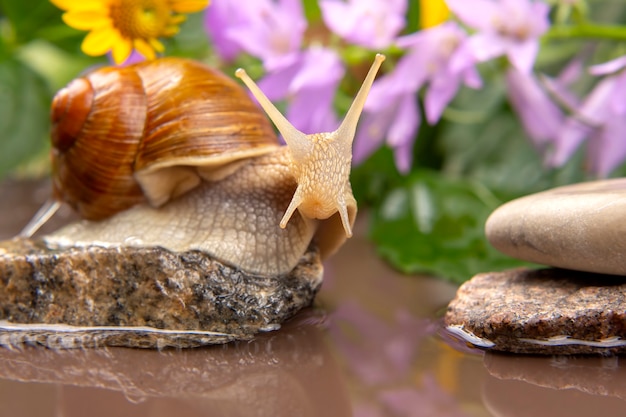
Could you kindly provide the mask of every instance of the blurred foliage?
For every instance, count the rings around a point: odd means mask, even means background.
[[[544,168],[538,155],[519,127],[519,123],[506,104],[502,82],[494,80],[481,90],[464,89],[449,108],[444,121],[433,127],[424,126],[416,143],[415,160],[420,168],[403,177],[397,172],[390,150],[384,147],[364,164],[354,169],[353,186],[357,201],[372,208],[370,236],[375,243],[381,256],[406,273],[428,272],[460,283],[481,271],[500,270],[529,264],[504,256],[489,245],[484,234],[484,224],[490,213],[501,204],[514,198],[556,186],[586,180],[579,154],[564,167],[551,171]]]
[[[389,149],[383,148],[353,172],[353,188],[362,210],[370,212],[370,235],[381,255],[399,269],[408,273],[427,272],[461,282],[481,271],[502,269],[522,264],[493,250],[484,237],[484,223],[490,212],[504,202],[516,197],[556,186],[588,179],[581,150],[564,168],[546,170],[507,103],[501,69],[497,62],[480,67],[485,87],[480,90],[463,89],[444,114],[443,120],[435,126],[422,125],[415,147],[415,169],[404,177],[397,172]],[[86,33],[69,28],[61,20],[61,11],[45,0],[22,1],[0,0],[0,178],[35,158],[46,161],[49,128],[48,113],[53,93],[87,68],[108,63],[106,57],[92,58],[80,53],[80,44]],[[591,62],[599,63],[626,52],[624,45],[616,42],[588,42],[557,37],[548,44],[543,44],[537,65],[542,72],[555,76],[572,57],[583,55]],[[168,55],[191,57],[208,62],[216,62],[202,26],[202,14],[191,14],[178,35],[164,41]],[[556,9],[555,19],[572,12],[579,21],[591,18],[598,22],[616,22],[624,16],[626,7],[623,1],[590,1],[588,12],[582,9]],[[306,15],[310,22],[320,22],[320,11],[316,0],[304,0]],[[410,1],[407,31],[418,30],[418,1]],[[245,66],[253,76],[261,71],[260,62],[250,58],[243,58],[235,64]],[[596,80],[586,75],[573,87],[574,91],[587,91]],[[352,97],[350,92],[339,94],[338,105],[340,109],[347,107]],[[357,62],[363,51],[347,48],[344,58],[353,56]],[[359,85],[356,79],[346,81],[351,86]],[[625,173],[623,168],[613,174],[619,177]]]

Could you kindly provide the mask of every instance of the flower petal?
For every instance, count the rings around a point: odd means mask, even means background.
[[[302,65],[297,74],[292,81],[289,90],[292,94],[304,88],[321,87],[325,87],[331,85],[335,85],[335,89],[340,80],[344,77],[345,70],[340,57],[334,50],[327,48],[313,46],[303,53]],[[320,74],[325,74],[321,78]]]
[[[387,144],[393,148],[394,152],[394,158],[398,171],[402,173],[408,173],[411,167],[413,146],[420,123],[420,113],[417,98],[412,94],[404,94],[399,100],[396,112],[387,134]]]
[[[173,11],[180,13],[189,13],[198,12],[206,8],[209,4],[209,0],[170,0],[170,5]]]
[[[619,76],[610,76],[605,78],[597,84],[589,95],[585,99],[578,111],[585,119],[599,125],[607,122],[612,115],[613,98],[615,94],[623,93],[617,88],[619,85]]]
[[[474,0],[470,1],[466,0],[446,0],[448,8],[465,24],[473,28],[481,30],[491,30],[494,19],[498,12],[498,6],[497,2],[489,0]]]
[[[298,130],[306,134],[310,134],[318,132],[331,132],[337,129],[339,122],[333,106],[333,99],[336,91],[334,86],[330,85],[325,87],[317,88],[309,88],[300,91],[290,100],[286,116]]]
[[[565,163],[577,149],[586,137],[592,133],[601,129],[606,123],[610,123],[615,114],[611,110],[611,99],[612,95],[615,91],[616,77],[607,77],[597,84],[579,108],[575,117],[570,117],[565,123],[558,133],[556,138],[554,152],[547,161],[551,166],[559,166]],[[544,110],[537,110],[541,112]]]
[[[467,42],[472,54],[476,61],[481,62],[489,61],[490,60],[505,53],[507,46],[507,39],[496,36],[490,33],[485,32],[483,33],[478,33],[469,38]]]
[[[186,15],[174,15],[170,17],[168,24],[172,26],[176,26],[181,24],[186,21],[187,17]]]
[[[389,129],[387,136],[387,143],[392,147],[396,147],[401,146],[413,140],[419,126],[419,111],[416,97],[411,94],[405,94],[404,96],[400,97],[395,115],[394,120]]]
[[[246,23],[244,11],[234,3],[227,1],[220,1],[210,6],[204,14],[204,27],[211,39],[213,47],[220,57],[226,61],[231,61],[235,59],[239,53],[241,48],[238,42],[229,38],[227,31],[230,28],[235,28],[243,23]]]
[[[448,19],[450,12],[444,0],[431,0],[427,1],[419,1],[420,9],[420,27],[425,28],[433,27],[442,23]]]
[[[381,146],[384,141],[386,133],[393,120],[396,106],[391,105],[383,111],[377,111],[373,112],[365,111],[363,115],[355,136],[353,148],[353,163],[359,164],[369,157],[373,152]]]
[[[408,142],[393,149],[394,153],[394,160],[397,168],[400,173],[404,174],[408,174],[410,170],[412,164],[413,154],[412,156],[414,142]]]
[[[104,54],[111,49],[115,41],[119,39],[119,33],[112,27],[106,27],[91,31],[86,37],[81,44],[81,48],[84,53],[91,56],[99,56]]]
[[[622,72],[616,76],[615,88],[614,93],[611,100],[611,107],[614,112],[622,118],[626,112],[626,72]]]
[[[374,49],[379,49],[389,46],[405,25],[406,0],[380,2],[380,0],[363,0],[346,2],[334,0],[323,0],[319,3],[324,22],[330,30],[352,43]]]
[[[469,87],[474,89],[478,89],[482,88],[483,83],[479,73],[475,67],[468,67],[462,74],[464,84]]]
[[[355,27],[358,23],[355,15],[350,13],[350,9],[347,3],[341,1],[331,0],[321,0],[319,4],[324,22],[329,29],[340,36],[347,36],[350,32],[355,30]]]
[[[557,106],[550,99],[534,77],[511,66],[506,74],[506,82],[509,99],[513,107],[516,111],[527,133],[539,149],[544,149],[549,141],[553,141],[557,136],[563,122],[563,114]]]
[[[587,135],[589,135],[593,130],[592,128],[583,124],[578,119],[570,118],[565,122],[554,143],[554,149],[551,155],[549,155],[546,161],[549,166],[556,167],[563,165],[572,155]]]
[[[76,11],[72,10],[62,15],[62,20],[69,26],[81,30],[90,30],[110,25],[112,25],[112,23],[106,12],[90,10],[86,11]]]
[[[152,38],[148,40],[150,45],[156,52],[161,53],[163,53],[165,49],[164,45],[157,39],[156,38]]]
[[[594,75],[606,75],[611,73],[616,72],[626,67],[626,55],[622,56],[607,62],[589,67],[589,72]]]
[[[134,48],[142,55],[148,60],[152,60],[156,58],[156,55],[154,50],[152,46],[147,42],[143,39],[135,39],[133,43]]]
[[[120,64],[124,62],[128,59],[131,54],[132,50],[132,43],[130,40],[120,37],[113,45],[112,50],[112,56],[113,60],[116,64]]]
[[[295,63],[287,67],[272,72],[268,72],[263,78],[258,81],[259,86],[269,99],[273,101],[286,99],[289,87],[293,79],[297,74],[301,66],[301,62],[295,62]]]
[[[179,26],[167,26],[162,30],[161,35],[165,37],[170,37],[174,36],[179,33],[180,29]]]
[[[605,127],[596,134],[592,135],[588,142],[588,151],[592,170],[601,177],[607,177],[626,157],[626,141],[624,140],[623,133],[626,128],[626,122],[621,118],[617,117],[612,119]]]
[[[52,4],[59,8],[63,10],[69,11],[98,10],[107,10],[111,0],[83,0],[79,1],[73,0],[50,0]]]
[[[539,42],[533,39],[509,47],[507,54],[509,61],[521,72],[529,74],[532,70],[539,48]]]
[[[454,76],[442,74],[432,80],[426,92],[424,106],[427,120],[431,124],[435,124],[440,118],[444,110],[455,94],[458,90],[460,83],[460,79],[458,76]]]

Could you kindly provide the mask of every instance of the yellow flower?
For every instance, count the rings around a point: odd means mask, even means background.
[[[154,59],[157,52],[163,52],[164,46],[157,38],[174,36],[178,31],[180,23],[184,21],[186,17],[180,13],[190,13],[200,11],[208,6],[209,0],[49,0],[55,5],[66,12],[62,17],[66,24],[76,29],[90,31],[85,38],[81,46],[82,51],[88,55],[99,56],[111,51],[114,62],[122,64],[129,56],[134,48],[147,59]]]
[[[449,16],[449,10],[446,5],[445,0],[420,0],[420,25],[423,29],[435,26],[447,20]]]

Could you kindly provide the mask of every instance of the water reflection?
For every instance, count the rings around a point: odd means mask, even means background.
[[[59,389],[59,395],[49,399],[51,408],[61,410],[59,414],[68,417],[85,415],[85,410],[107,409],[106,415],[134,415],[161,416],[167,410],[178,410],[175,415],[194,416],[317,416],[324,415],[351,416],[350,402],[344,380],[335,361],[323,339],[318,316],[309,311],[286,325],[282,331],[265,334],[251,342],[199,349],[156,351],[118,348],[79,350],[51,350],[38,347],[26,347],[20,350],[0,349],[0,377],[12,381],[53,384]],[[20,384],[1,384],[2,395],[10,398],[12,389],[21,389]]]
[[[435,321],[414,316],[404,308],[400,307],[394,313],[392,319],[387,321],[375,316],[354,301],[340,305],[330,318],[329,333],[344,362],[359,382],[360,387],[367,393],[355,407],[355,417],[374,417],[390,415],[407,416],[467,416],[460,409],[454,398],[444,390],[431,372],[416,376],[414,367],[420,354],[420,346],[424,340],[437,332],[437,326]]]
[[[518,356],[486,353],[484,363],[491,377],[486,379],[484,386],[484,402],[494,416],[573,416],[626,416],[626,366],[617,356],[600,358],[592,357],[552,357]]]

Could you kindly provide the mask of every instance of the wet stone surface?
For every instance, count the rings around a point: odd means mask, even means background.
[[[526,269],[511,270],[503,272],[479,274],[460,287],[454,300],[449,304],[445,318],[446,327],[457,336],[473,344],[499,351],[539,354],[609,354],[626,352],[626,277],[596,274],[549,268],[536,270]]]
[[[295,269],[286,276],[264,277],[248,274],[219,262],[198,251],[174,253],[161,248],[112,248],[92,247],[59,251],[47,248],[42,241],[17,239],[0,243],[0,344],[35,343],[55,347],[125,346],[132,347],[186,347],[250,339],[260,331],[275,329],[301,309],[311,304],[322,282],[322,266],[317,250],[311,249],[304,255]]]

